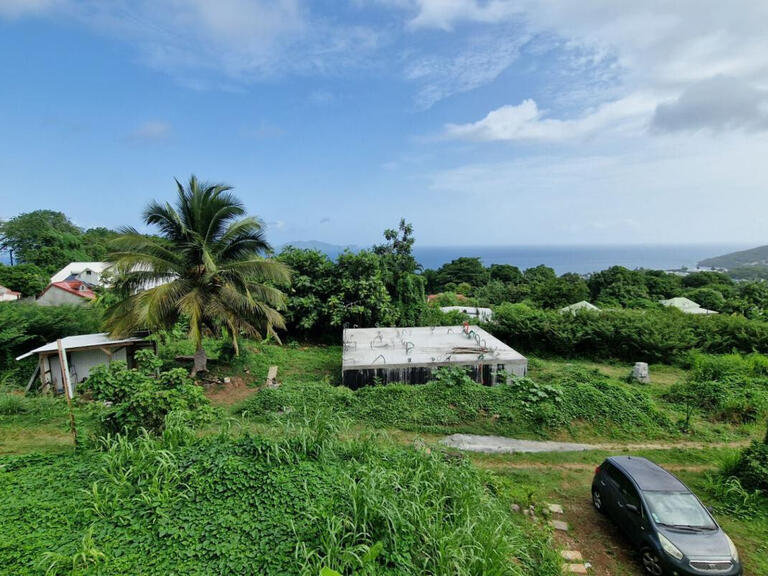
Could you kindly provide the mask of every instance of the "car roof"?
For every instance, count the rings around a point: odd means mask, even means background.
[[[649,491],[691,492],[679,479],[656,464],[645,458],[630,456],[617,456],[608,458],[609,461],[624,472],[634,480],[640,490]]]

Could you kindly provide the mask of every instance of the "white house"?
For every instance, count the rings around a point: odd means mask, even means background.
[[[51,285],[59,282],[78,281],[82,282],[92,287],[101,286],[105,286],[105,281],[101,276],[113,265],[108,262],[71,262],[51,277]]]
[[[575,314],[579,311],[601,311],[598,307],[592,304],[585,300],[566,306],[559,310],[564,313],[569,312]]]
[[[666,300],[661,300],[660,302],[663,306],[675,308],[687,314],[696,314],[705,315],[718,314],[718,312],[703,308],[697,303],[685,297],[676,297]]]
[[[487,322],[491,321],[493,317],[493,313],[491,309],[487,308],[467,306],[446,306],[439,309],[443,312],[446,313],[454,311],[458,311],[464,313],[472,319],[483,322]]]
[[[135,353],[137,349],[154,347],[153,343],[142,338],[134,337],[119,339],[112,339],[105,333],[100,333],[65,337],[61,340],[68,367],[72,394],[77,384],[86,379],[93,368],[116,360],[126,362],[129,368],[135,367]],[[19,361],[34,355],[38,355],[38,365],[29,382],[27,391],[33,386],[37,377],[43,391],[47,391],[52,388],[56,392],[63,392],[62,373],[58,345],[56,341],[34,349],[16,358]]]
[[[0,285],[0,302],[3,302],[19,300],[21,297],[21,293],[11,290],[4,286]]]

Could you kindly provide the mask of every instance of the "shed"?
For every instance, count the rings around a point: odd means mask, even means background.
[[[718,312],[703,308],[697,303],[685,297],[675,297],[670,299],[660,301],[661,304],[666,307],[672,307],[688,314],[698,314],[703,315],[718,314]]]
[[[466,324],[462,326],[434,327],[345,329],[343,336],[343,352],[342,377],[344,385],[354,389],[378,382],[385,383],[400,382],[410,384],[422,384],[430,380],[435,370],[440,367],[453,366],[467,367],[475,381],[485,385],[495,385],[502,371],[515,376],[524,376],[527,372],[527,359],[517,352],[481,328]]]
[[[66,337],[61,340],[66,357],[71,385],[74,393],[75,385],[86,379],[94,367],[116,361],[126,362],[129,368],[135,367],[135,351],[144,348],[154,348],[155,344],[143,338],[135,337],[120,339],[113,339],[106,333],[98,333]],[[42,391],[46,391],[52,386],[54,391],[63,393],[62,372],[59,360],[58,340],[39,347],[16,358],[17,361],[36,355],[38,356],[38,365],[28,385],[28,389],[32,387],[38,374]]]
[[[447,313],[457,311],[467,315],[470,319],[482,322],[490,322],[493,317],[493,313],[490,308],[467,306],[446,306],[439,308],[442,312]]]
[[[19,300],[21,297],[21,293],[16,291],[11,290],[4,286],[0,285],[0,302],[13,301]]]
[[[580,311],[600,311],[600,309],[596,306],[587,301],[584,300],[579,302],[566,306],[560,309],[560,312],[569,312],[574,314]]]

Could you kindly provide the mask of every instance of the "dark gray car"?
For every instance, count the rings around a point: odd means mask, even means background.
[[[737,551],[733,543],[698,499],[678,478],[647,459],[633,456],[608,457],[596,470],[592,486],[592,497],[595,508],[611,517],[640,551],[643,565],[647,574],[654,576],[741,576],[742,570]]]

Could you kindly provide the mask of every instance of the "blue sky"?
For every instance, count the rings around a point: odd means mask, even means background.
[[[339,0],[333,1],[267,0],[0,0],[0,219],[41,207],[62,210],[81,226],[137,224],[146,201],[173,197],[173,178],[199,177],[231,184],[250,209],[267,223],[271,241],[310,240],[363,245],[379,240],[381,231],[405,217],[414,224],[421,245],[453,245],[767,242],[768,196],[768,5],[761,1],[722,2],[689,0],[630,3],[601,0]]]

